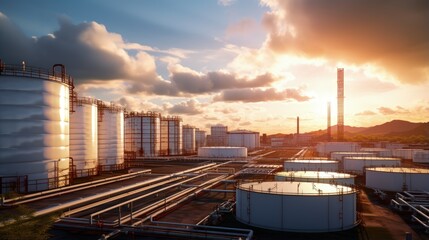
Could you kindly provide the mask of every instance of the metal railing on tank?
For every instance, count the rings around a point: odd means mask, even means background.
[[[0,75],[13,76],[19,76],[49,80],[52,80],[64,83],[70,86],[73,86],[73,81],[72,76],[66,75],[65,71],[56,71],[55,66],[60,66],[60,64],[55,64],[52,70],[36,67],[28,66],[27,67],[24,61],[22,64],[6,64],[0,59]]]

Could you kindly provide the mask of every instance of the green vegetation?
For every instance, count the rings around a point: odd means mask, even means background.
[[[384,141],[402,143],[425,144],[429,143],[429,138],[428,136],[420,135],[400,136],[393,136],[373,135],[354,135],[356,136],[351,136],[346,138],[347,141],[354,142],[373,142]]]
[[[8,210],[7,212],[3,211],[0,215],[0,222],[4,223],[11,220],[15,222],[0,228],[0,239],[11,240],[25,239],[40,240],[48,239],[49,235],[47,232],[55,220],[58,216],[55,214],[46,215],[38,217],[32,217],[33,212],[34,211],[23,205],[21,205],[13,209]]]

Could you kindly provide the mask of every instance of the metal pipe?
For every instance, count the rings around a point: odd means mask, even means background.
[[[177,180],[181,178],[174,178],[172,179],[156,183],[143,188],[140,188],[131,192],[129,192],[113,197],[102,200],[76,209],[70,210],[62,214],[62,216],[68,216],[94,207],[113,201],[120,199],[120,198],[135,194],[141,192],[149,190],[156,187],[164,185]]]
[[[47,198],[65,194],[86,189],[107,184],[114,182],[121,181],[136,177],[141,174],[151,172],[151,170],[142,170],[142,171],[113,177],[79,184],[62,187],[54,189],[26,195],[11,199],[4,199],[1,203],[2,206],[9,207],[17,205],[35,201]],[[10,204],[5,204],[9,202],[14,202]]]
[[[51,213],[60,210],[64,209],[69,208],[76,205],[81,204],[101,198],[114,194],[127,191],[131,189],[150,184],[159,181],[178,176],[178,175],[195,171],[200,171],[204,169],[210,169],[216,167],[215,163],[210,164],[194,168],[171,174],[166,176],[160,177],[131,185],[121,188],[98,194],[85,198],[72,201],[52,207],[40,210],[34,213],[33,212],[33,216],[38,216]]]
[[[208,226],[204,226],[192,224],[178,223],[170,222],[158,221],[154,221],[152,216],[151,215],[150,221],[151,223],[158,224],[173,225],[189,227],[198,228],[214,229],[218,230],[222,230],[240,232],[251,232],[253,236],[253,230],[249,229],[236,228],[222,227]],[[247,233],[246,236],[248,235]]]
[[[171,188],[173,188],[180,185],[185,182],[192,181],[198,178],[205,176],[207,174],[202,174],[202,175],[189,179],[184,180],[174,184],[168,186],[140,196],[118,204],[112,206],[96,212],[91,214],[90,217],[91,221],[90,219],[91,224],[93,224],[92,217],[93,219],[93,216],[99,215],[106,212],[123,206],[129,204],[133,202],[149,196],[153,195]],[[166,184],[164,181],[162,184],[157,184],[155,187]]]
[[[169,203],[173,200],[189,193],[189,192],[196,191],[192,194],[191,194],[175,203],[168,206],[165,206],[165,209],[163,209],[151,214],[151,216],[155,216],[168,210],[187,200],[191,197],[193,197],[197,194],[203,190],[195,190],[198,188],[189,188],[174,195],[169,197],[168,202],[166,197],[165,199],[154,203],[151,205],[144,208],[139,211],[134,213],[137,216],[148,212],[166,204],[167,202]],[[216,184],[220,181],[220,177],[216,177],[218,178],[213,179],[201,184],[201,186],[208,184],[211,184],[205,188],[209,188]],[[138,221],[133,224],[133,226],[137,226],[148,219]],[[215,182],[214,184],[211,182]]]

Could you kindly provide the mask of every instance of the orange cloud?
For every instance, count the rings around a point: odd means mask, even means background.
[[[274,52],[284,52],[313,57],[323,57],[337,61],[343,61],[353,64],[371,64],[383,68],[402,82],[413,83],[429,81],[429,33],[428,29],[429,17],[429,2],[424,0],[412,1],[392,0],[386,5],[384,1],[362,0],[314,0],[262,0],[267,5],[273,10],[265,15],[263,22],[269,31],[269,35],[266,43]]]

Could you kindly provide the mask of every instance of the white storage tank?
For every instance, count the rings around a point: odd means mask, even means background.
[[[360,152],[332,152],[331,155],[331,159],[336,160],[341,162],[342,161],[344,157],[376,157],[377,155],[376,153],[370,152],[364,152],[358,151]]]
[[[247,148],[243,147],[200,147],[198,150],[198,157],[222,158],[236,158],[247,157]]]
[[[182,134],[183,150],[183,154],[194,154],[196,151],[195,144],[196,134],[195,127],[186,124],[182,126]]]
[[[276,173],[275,178],[276,181],[286,181],[309,182],[314,182],[334,184],[345,185],[354,185],[356,176],[351,174],[334,172],[318,171],[289,171],[287,172],[280,172]]]
[[[359,151],[360,147],[361,146],[357,143],[351,142],[319,142],[316,146],[316,150],[317,154],[321,157],[329,157],[332,151],[333,152],[354,152]]]
[[[70,115],[70,155],[73,159],[73,170],[76,177],[83,177],[97,174],[98,160],[98,119],[97,100],[92,98],[80,97],[76,97],[76,99],[72,101],[74,111]]]
[[[23,192],[44,190],[69,184],[69,96],[73,87],[72,78],[66,75],[64,66],[57,64],[50,70],[31,67],[23,65],[9,65],[0,61],[0,176],[3,182],[14,182],[14,177],[22,177],[26,179],[22,184],[18,183],[15,189],[0,189],[2,192],[13,191]]]
[[[206,146],[206,131],[202,130],[201,130],[197,128],[195,134],[195,139],[196,149],[197,151],[199,147],[203,147]]]
[[[125,115],[125,131],[124,135],[125,147],[125,151],[130,152],[134,152],[137,157],[144,157],[159,156],[160,152],[160,123],[161,115],[156,112],[127,112]]]
[[[250,150],[252,150],[260,146],[259,132],[255,132],[246,130],[234,130],[236,131],[231,131],[227,133],[228,139],[228,146],[237,147],[245,147]]]
[[[378,157],[392,157],[392,149],[380,148],[361,148],[360,152],[361,151],[366,152],[371,152],[376,153]]]
[[[370,167],[394,167],[401,166],[401,159],[397,158],[375,157],[344,157],[343,163],[344,169],[345,172],[349,172],[359,174],[363,174],[365,170],[365,168]]]
[[[390,167],[389,167],[377,167],[373,168],[366,168],[366,187],[388,191],[393,191],[397,192],[404,191],[429,191],[429,169],[417,168]]]
[[[219,124],[211,126],[211,132],[209,146],[227,146],[228,142],[228,138],[227,134],[228,130],[228,127],[221,124]]]
[[[392,152],[392,156],[404,159],[413,159],[414,153],[417,151],[419,151],[419,149],[393,149]]]
[[[236,190],[236,219],[241,222],[249,225],[261,228],[279,231],[302,232],[329,232],[346,230],[355,227],[358,223],[356,209],[356,190],[350,187],[339,185],[333,185],[324,183],[302,182],[252,182],[240,184]]]
[[[161,118],[161,155],[181,155],[183,146],[182,137],[182,119],[177,116],[168,116]]]
[[[338,171],[339,163],[338,161],[332,160],[319,160],[313,159],[315,160],[301,159],[296,159],[294,160],[288,160],[284,161],[284,170],[287,171],[325,171],[334,172]]]
[[[111,171],[124,169],[124,107],[111,103],[110,104],[100,101],[98,103],[98,149],[99,165],[100,171]]]
[[[429,163],[429,151],[427,150],[420,150],[422,151],[418,151],[414,152],[413,158],[413,162],[416,163]]]

